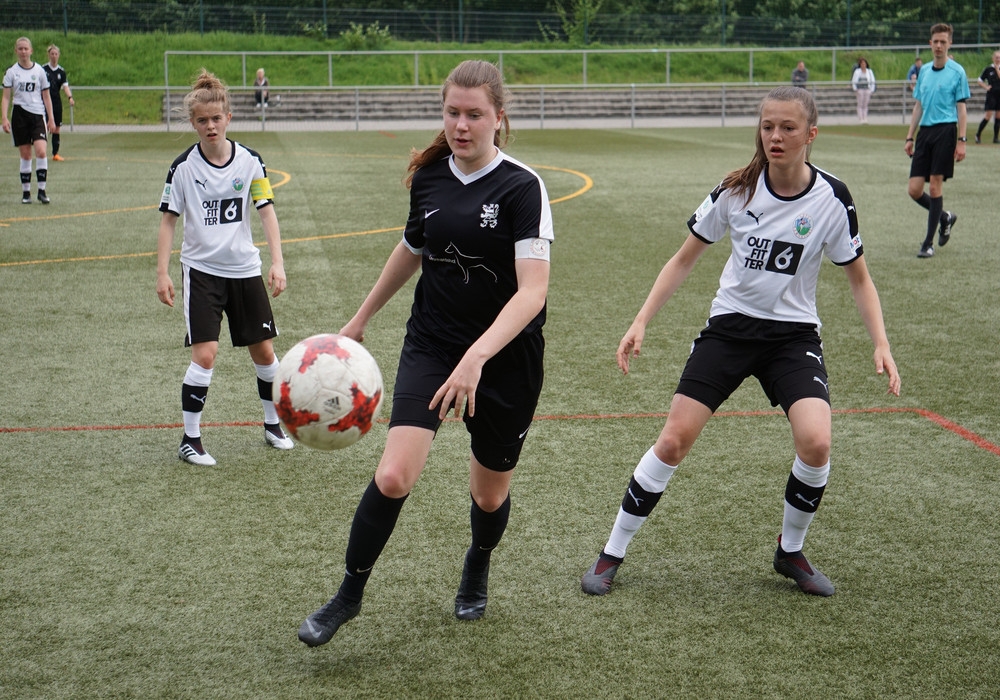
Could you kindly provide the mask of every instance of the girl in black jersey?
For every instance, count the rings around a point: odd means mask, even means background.
[[[688,221],[690,233],[678,252],[665,264],[646,300],[617,349],[619,369],[628,374],[630,359],[639,355],[648,322],[672,296],[709,245],[729,234],[732,250],[711,308],[708,324],[696,340],[672,400],[666,424],[653,447],[641,458],[629,483],[608,543],[582,579],[582,590],[591,595],[607,594],[633,536],[657,503],[674,472],[718,406],[749,376],[756,377],[773,405],[782,405],[791,426],[795,456],[784,494],[784,517],[773,564],[775,571],[794,580],[805,594],[833,595],[833,585],[801,552],[805,535],[820,502],[830,469],[831,409],[816,307],[816,284],[823,256],[844,269],[862,319],[874,345],[875,372],[889,374],[889,393],[899,396],[900,380],[885,331],[879,298],[864,261],[854,204],[845,185],[806,160],[817,131],[817,109],[808,90],[784,86],[771,91],[761,104],[755,156],[748,166],[728,174]]]
[[[341,625],[358,614],[365,585],[375,563],[392,532],[402,505],[424,468],[436,430],[449,411],[462,416],[471,438],[470,477],[472,542],[466,554],[454,611],[459,620],[477,620],[485,613],[490,556],[506,528],[510,507],[509,484],[536,406],[542,382],[543,339],[552,223],[545,186],[535,173],[500,150],[510,133],[504,107],[505,91],[499,69],[483,61],[465,61],[452,71],[442,89],[444,129],[425,150],[413,153],[409,164],[410,210],[402,241],[396,246],[368,297],[340,333],[361,341],[368,321],[419,269],[420,273],[398,370],[386,444],[379,465],[356,510],[346,551],[346,573],[337,595],[302,622],[298,638],[311,647],[327,643]]]
[[[187,329],[185,344],[191,347],[191,360],[183,379],[181,397],[184,433],[178,452],[179,459],[200,466],[214,466],[216,461],[201,444],[201,421],[219,347],[222,316],[227,315],[232,345],[247,348],[255,368],[256,389],[264,411],[264,442],[279,450],[293,449],[293,442],[282,431],[272,397],[272,387],[279,365],[272,342],[278,334],[265,285],[260,254],[253,240],[249,216],[254,209],[259,214],[271,260],[266,282],[275,298],[287,288],[284,268],[279,227],[273,204],[273,192],[260,154],[226,137],[232,117],[229,92],[224,84],[214,75],[202,69],[183,105],[200,140],[172,161],[161,196],[156,291],[161,302],[173,308],[176,294],[169,270],[176,224],[183,215],[183,239],[180,255],[183,289],[182,301]]]

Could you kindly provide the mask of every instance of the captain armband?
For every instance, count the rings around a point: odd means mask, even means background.
[[[515,242],[514,254],[515,259],[532,259],[550,261],[550,247],[551,241],[547,238],[532,238],[522,239]]]
[[[269,180],[266,176],[265,178],[252,180],[250,190],[252,201],[257,202],[263,200],[269,200],[273,199],[273,190]]]

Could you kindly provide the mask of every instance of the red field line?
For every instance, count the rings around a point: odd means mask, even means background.
[[[910,413],[918,415],[970,442],[978,448],[1000,456],[1000,447],[975,433],[929,410],[916,408],[873,407],[860,409],[834,409],[833,414],[900,413]],[[176,429],[184,427],[180,422],[167,424],[144,424],[37,427],[0,427],[0,434],[9,433],[30,433],[53,432],[146,430],[161,429]],[[569,420],[602,420],[651,418],[666,419],[667,412],[642,413],[574,414],[535,416],[535,420],[544,421]],[[713,417],[748,417],[782,415],[782,411],[772,410],[744,411],[717,412]],[[262,425],[261,421],[241,421],[233,422],[204,423],[202,427],[253,427]],[[379,419],[384,423],[387,419]]]

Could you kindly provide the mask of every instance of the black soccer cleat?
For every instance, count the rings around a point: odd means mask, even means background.
[[[469,621],[481,619],[484,615],[487,603],[487,596],[489,569],[489,560],[484,567],[473,569],[469,564],[467,556],[466,558],[459,587],[456,597],[454,611],[456,618]]]
[[[781,547],[779,538],[779,545],[775,553],[773,565],[776,572],[788,578],[792,578],[803,592],[811,595],[826,596],[832,596],[835,591],[833,584],[822,572],[812,566],[801,551],[792,553],[785,552]]]
[[[40,203],[45,204],[49,204],[50,200],[44,191],[39,190],[37,194],[37,198]]]
[[[31,204],[32,200],[31,196],[29,192],[23,192],[21,200],[22,204]]]
[[[957,215],[949,211],[944,211],[941,217],[938,239],[938,244],[940,248],[946,245],[950,238],[952,228],[957,221]]]
[[[345,602],[340,596],[334,596],[326,604],[306,618],[300,627],[298,633],[299,640],[311,647],[319,646],[329,642],[338,630],[340,626],[357,616],[361,609],[361,600],[353,604]]]
[[[584,592],[590,595],[605,595],[610,589],[613,580],[623,560],[606,554],[602,552],[592,566],[586,571],[581,580],[581,587]]]

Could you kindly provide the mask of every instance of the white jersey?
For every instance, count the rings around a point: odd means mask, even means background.
[[[816,287],[823,254],[837,265],[849,264],[863,254],[854,202],[845,184],[810,164],[813,178],[804,193],[792,198],[778,196],[771,191],[765,169],[759,178],[753,199],[745,203],[745,193],[737,196],[720,185],[705,200],[688,222],[691,233],[707,243],[719,242],[728,230],[733,250],[720,279],[720,286],[712,303],[710,315],[737,313],[756,318],[780,321],[810,323],[821,326],[816,307]]]
[[[49,81],[45,70],[38,64],[33,62],[30,68],[23,68],[20,64],[15,62],[5,73],[2,84],[3,88],[9,88],[13,97],[13,104],[33,114],[40,115],[45,115],[45,107],[43,99],[43,91],[49,89]]]
[[[256,152],[232,140],[232,157],[224,166],[216,166],[205,159],[198,144],[193,145],[176,159],[170,167],[161,197],[159,210],[184,217],[184,234],[180,257],[181,263],[212,275],[236,279],[261,275],[261,260],[259,251],[253,242],[249,216],[251,206],[258,208],[272,204],[272,193],[264,164]]]

